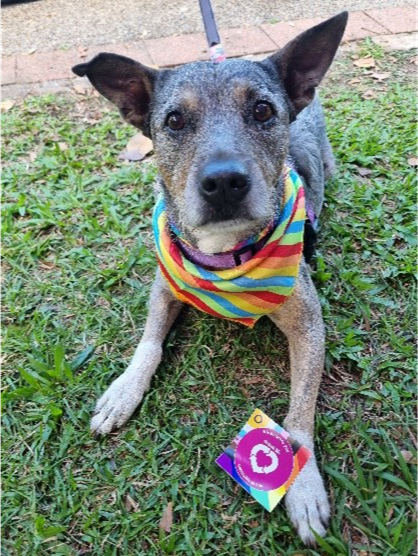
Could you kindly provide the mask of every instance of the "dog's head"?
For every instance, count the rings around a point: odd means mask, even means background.
[[[168,208],[179,227],[194,238],[216,233],[246,235],[264,226],[274,215],[280,195],[280,176],[288,151],[290,122],[314,99],[315,91],[332,62],[346,26],[348,13],[344,12],[300,34],[277,53],[263,61],[232,60],[217,64],[206,62],[192,63],[173,70],[155,70],[122,56],[102,53],[88,63],[76,66],[73,71],[80,76],[86,75],[99,92],[118,106],[124,118],[152,139]]]

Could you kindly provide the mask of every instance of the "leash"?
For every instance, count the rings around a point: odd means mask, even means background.
[[[210,58],[213,63],[219,63],[226,60],[225,52],[220,40],[220,39],[212,8],[210,0],[199,0],[199,3],[207,39],[209,48]]]

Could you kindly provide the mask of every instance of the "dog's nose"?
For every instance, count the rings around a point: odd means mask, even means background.
[[[245,197],[250,188],[250,182],[249,177],[244,167],[239,163],[235,161],[214,161],[207,164],[203,171],[200,187],[202,196],[210,203],[216,205],[221,205],[228,202],[240,201]]]

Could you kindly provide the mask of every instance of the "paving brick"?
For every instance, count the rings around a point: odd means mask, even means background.
[[[264,31],[271,39],[275,44],[277,48],[281,48],[288,42],[294,38],[300,31],[293,22],[283,22],[275,24],[267,24],[260,26]]]
[[[366,10],[366,14],[370,16],[374,20],[383,26],[392,33],[400,33],[417,31],[418,28],[417,23],[417,9],[413,6],[400,6],[400,7],[384,9]]]
[[[346,30],[343,38],[343,42],[361,39],[370,36],[387,33],[387,29],[367,15],[365,12],[359,11],[355,12],[350,12]],[[327,17],[316,17],[314,18],[296,20],[294,23],[294,27],[295,31],[293,36],[310,28],[324,21]],[[289,31],[289,39],[293,38]]]
[[[298,33],[302,31],[304,31],[320,23],[327,19],[326,15],[325,17],[319,17],[296,20],[295,19],[294,23]]]
[[[35,53],[28,55],[17,56],[16,73],[16,83],[29,83],[70,78],[75,76],[71,70],[72,66],[82,61],[76,51],[59,51],[57,52]]]
[[[174,36],[158,39],[151,39],[145,40],[146,49],[150,56],[153,64],[160,67],[169,67],[200,60],[207,60],[209,58],[205,34],[189,34],[191,35]]]
[[[7,85],[15,83],[16,77],[16,56],[8,56],[6,57],[2,57],[1,74],[1,85]]]
[[[368,37],[375,35],[383,34],[387,33],[386,28],[367,15],[367,13],[361,11],[357,11],[350,14],[346,30],[343,38],[343,42],[362,39]]]
[[[277,46],[273,40],[264,32],[262,28],[253,26],[244,28],[228,29],[223,30],[221,34],[222,40],[227,57],[232,57],[269,52],[276,50]]]
[[[153,62],[147,50],[145,41],[135,41],[137,42],[123,43],[115,43],[89,47],[87,49],[87,55],[83,58],[86,62],[96,55],[101,52],[107,52],[129,57],[146,65],[153,65]]]

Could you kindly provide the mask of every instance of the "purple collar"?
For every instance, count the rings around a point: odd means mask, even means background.
[[[259,251],[264,247],[274,229],[274,225],[270,225],[268,232],[263,234],[262,238],[255,242],[242,242],[246,244],[228,251],[214,254],[206,254],[193,247],[176,236],[174,240],[184,255],[192,262],[209,270],[224,270],[236,267],[247,262]]]

